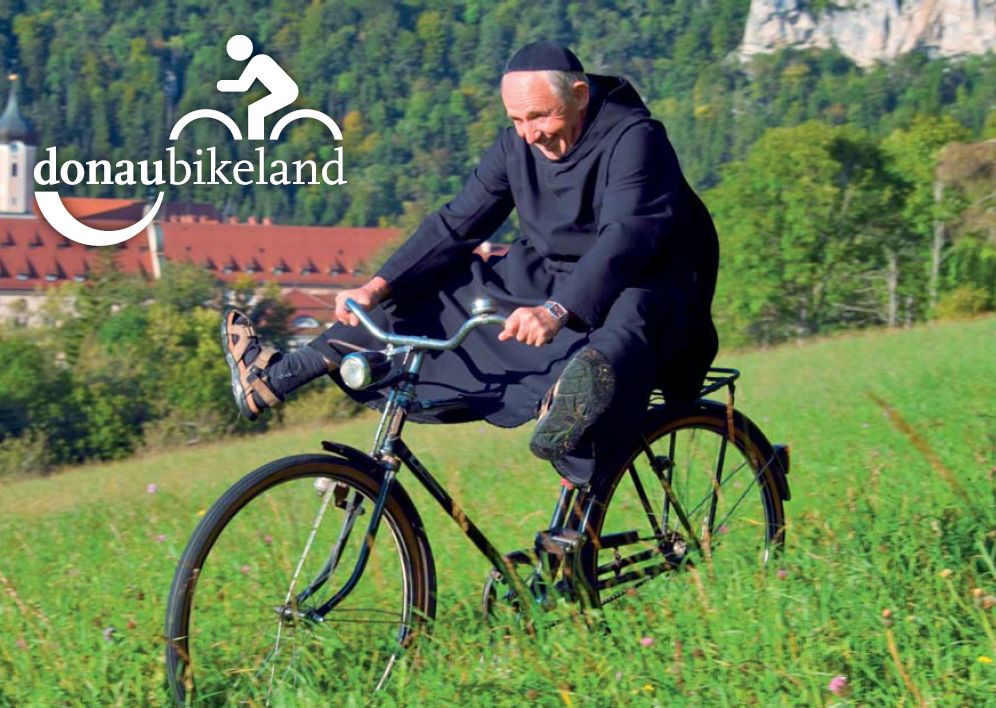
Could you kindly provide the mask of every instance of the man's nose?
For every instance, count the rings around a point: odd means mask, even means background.
[[[531,145],[537,141],[540,136],[540,132],[532,122],[526,122],[524,126],[524,132],[523,136],[527,143]]]

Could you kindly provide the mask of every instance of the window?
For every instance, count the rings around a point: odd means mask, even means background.
[[[318,321],[314,317],[308,316],[301,316],[294,319],[292,323],[292,329],[312,328],[316,328],[320,326]]]
[[[13,161],[12,166],[12,177],[17,177],[18,175],[18,163]]]

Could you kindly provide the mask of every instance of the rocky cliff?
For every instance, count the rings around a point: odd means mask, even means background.
[[[888,62],[905,53],[916,50],[925,51],[935,57],[985,53],[996,49],[996,0],[831,0],[817,4],[810,0],[752,0],[740,53],[743,59],[785,47],[806,48],[812,47],[827,48],[835,46],[859,65],[866,67],[880,61]]]

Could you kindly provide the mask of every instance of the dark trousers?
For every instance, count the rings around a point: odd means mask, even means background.
[[[707,357],[696,355],[702,346],[695,347],[695,333],[689,325],[693,309],[680,292],[659,287],[624,289],[614,303],[602,325],[588,335],[587,344],[606,356],[615,373],[615,393],[607,410],[592,427],[572,453],[555,462],[554,466],[563,477],[576,484],[589,482],[597,475],[609,474],[623,463],[638,441],[638,434],[651,391],[661,385],[670,398],[692,398],[699,388],[706,369],[715,353],[715,334],[710,322],[711,341],[706,342]],[[337,323],[307,346],[285,354],[267,369],[273,389],[282,397],[309,381],[328,373],[327,357],[336,363],[349,351],[329,341],[367,343],[369,339],[361,328],[353,328]]]

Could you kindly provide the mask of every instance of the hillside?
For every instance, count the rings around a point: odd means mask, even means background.
[[[992,606],[995,601],[992,402],[996,397],[996,318],[894,331],[877,331],[719,357],[745,371],[737,406],[756,420],[773,439],[793,446],[792,501],[787,505],[789,546],[777,572],[703,576],[698,587],[687,574],[654,584],[653,601],[608,636],[592,635],[567,621],[534,640],[514,633],[506,643],[492,644],[475,612],[487,567],[453,525],[401,474],[426,520],[440,575],[439,622],[416,671],[406,664],[379,702],[517,705],[530,699],[546,705],[667,702],[819,704],[840,699],[828,691],[832,677],[846,676],[846,695],[860,704],[983,704],[990,696],[996,652]],[[320,439],[332,438],[365,448],[374,420],[367,416],[330,429],[305,428],[82,469],[0,487],[0,534],[7,540],[0,563],[0,704],[94,703],[124,705],[163,701],[161,628],[166,590],[179,553],[203,510],[243,472],[279,455],[318,450]],[[525,445],[528,429],[508,431],[469,425],[448,428],[412,427],[406,438],[476,521],[504,548],[520,547],[544,524],[556,491],[556,477],[529,455]],[[914,428],[917,440],[940,460],[933,466],[870,397],[873,393]],[[336,702],[369,700],[353,676],[344,675]]]

